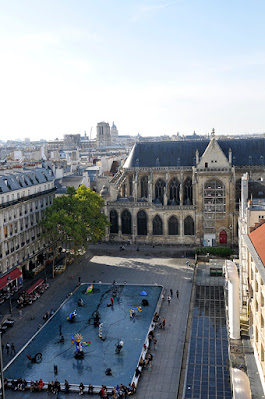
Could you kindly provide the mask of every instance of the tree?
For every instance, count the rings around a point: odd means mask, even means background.
[[[99,195],[82,184],[76,191],[71,187],[67,189],[67,194],[54,199],[53,205],[47,208],[44,212],[44,216],[40,223],[42,227],[44,237],[53,243],[54,248],[61,246],[67,249],[71,249],[75,250],[87,247],[87,242],[95,242],[101,239],[105,234],[105,228],[108,224],[107,216],[101,211],[104,205],[104,201]]]

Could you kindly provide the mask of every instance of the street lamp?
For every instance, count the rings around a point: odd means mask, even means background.
[[[0,331],[0,367],[1,371],[0,369],[1,386],[2,399],[5,399],[5,390],[4,383],[3,368],[2,345],[2,334]]]
[[[9,311],[12,316],[12,308],[11,293],[11,289],[10,284],[12,280],[11,279],[9,275],[7,278],[8,285],[9,299]]]

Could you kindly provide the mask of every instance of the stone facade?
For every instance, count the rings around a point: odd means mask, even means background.
[[[20,172],[4,174],[0,176],[0,255],[0,278],[14,269],[17,268],[21,271],[32,269],[36,266],[39,254],[43,252],[45,243],[41,235],[41,229],[38,224],[43,214],[44,209],[52,204],[55,192],[54,181],[54,177],[51,171],[42,168]]]
[[[210,141],[197,141],[149,143],[136,143],[124,165],[110,182],[108,192],[104,191],[106,202],[105,211],[110,219],[111,225],[105,239],[121,242],[180,245],[237,245],[238,239],[238,228],[237,224],[240,195],[241,177],[245,171],[250,172],[253,179],[257,179],[264,175],[263,155],[257,154],[256,147],[263,154],[265,150],[265,141],[247,143],[237,140],[217,141],[213,133]],[[249,154],[242,154],[242,162],[240,162],[240,151],[244,151],[246,147]]]

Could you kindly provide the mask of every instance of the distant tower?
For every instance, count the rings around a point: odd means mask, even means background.
[[[111,128],[111,135],[112,139],[117,139],[118,137],[118,130],[115,124],[114,125],[114,121],[113,124]]]
[[[101,122],[97,124],[97,146],[99,147],[110,146],[111,144],[111,139],[110,128],[109,123],[103,122]]]

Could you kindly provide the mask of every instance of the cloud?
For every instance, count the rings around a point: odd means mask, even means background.
[[[167,8],[181,2],[183,0],[177,0],[173,1],[169,1],[165,2],[163,1],[158,3],[142,4],[138,6],[132,19],[133,22],[136,22],[143,17],[145,17],[147,15],[154,14],[160,10]]]

